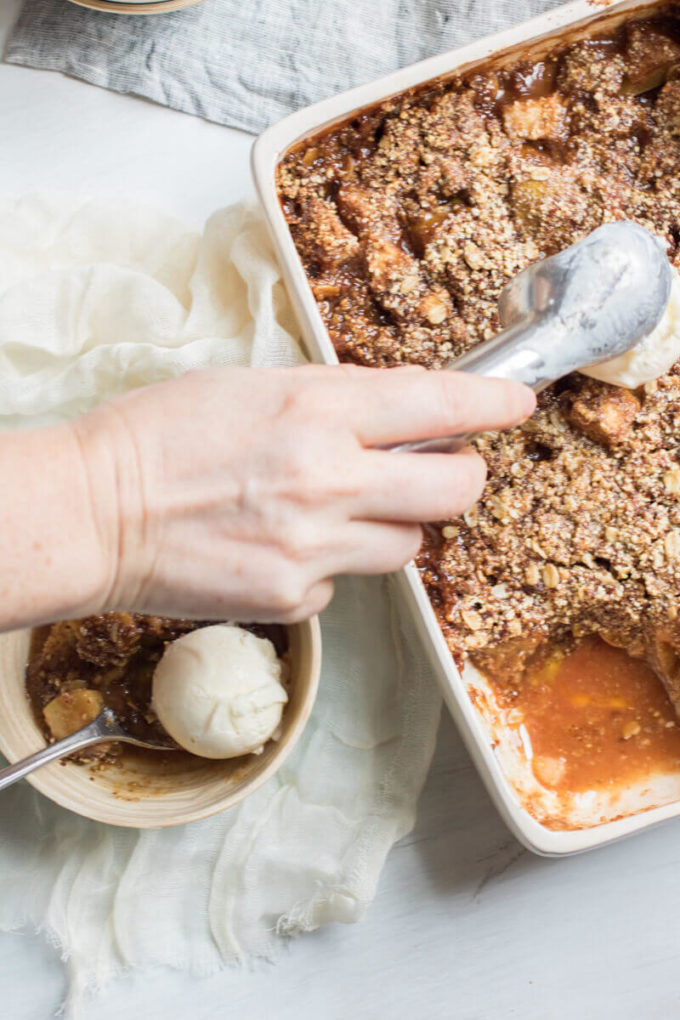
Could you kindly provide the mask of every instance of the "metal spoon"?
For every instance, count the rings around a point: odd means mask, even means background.
[[[673,274],[662,244],[650,232],[635,223],[624,221],[602,225],[587,237],[554,256],[529,266],[505,287],[499,301],[499,312],[504,331],[444,367],[449,370],[468,372],[483,376],[517,380],[530,386],[537,392],[568,373],[628,352],[661,322],[669,302]],[[408,442],[391,448],[400,451],[454,451],[474,437],[468,435]]]
[[[91,723],[70,735],[11,765],[0,771],[0,790],[11,785],[36,769],[51,762],[93,745],[114,740],[149,749],[169,751],[178,749],[172,745],[148,742],[132,736],[123,729],[112,711],[105,707],[102,711]]]

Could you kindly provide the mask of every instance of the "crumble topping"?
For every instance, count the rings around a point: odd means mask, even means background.
[[[506,282],[531,262],[559,251],[605,222],[631,218],[664,241],[671,264],[680,269],[680,4],[668,4],[655,17],[628,22],[613,33],[561,46],[542,60],[433,83],[390,100],[294,148],[279,165],[278,180],[282,206],[339,359],[381,367],[413,362],[437,369],[498,331],[497,299]],[[456,660],[471,654],[480,665],[507,657],[518,666],[542,641],[594,633],[652,662],[677,703],[680,699],[680,368],[677,364],[666,376],[634,393],[573,374],[543,393],[533,419],[507,433],[482,435],[474,443],[489,465],[489,479],[481,502],[460,519],[429,526],[419,562],[425,584]]]

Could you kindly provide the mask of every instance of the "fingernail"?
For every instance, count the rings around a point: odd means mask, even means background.
[[[533,390],[524,384],[522,388],[523,392],[523,416],[528,418],[532,415],[536,407],[536,396]]]

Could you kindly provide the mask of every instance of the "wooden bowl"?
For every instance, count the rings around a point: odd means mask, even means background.
[[[203,0],[149,0],[145,2],[141,0],[69,0],[79,6],[110,13],[117,13],[135,15],[156,14],[173,11],[197,5]]]
[[[203,818],[235,805],[271,777],[292,751],[308,719],[317,693],[321,661],[321,633],[317,617],[289,626],[290,654],[289,700],[283,713],[280,739],[268,742],[261,754],[226,760],[214,760],[182,757],[173,762],[173,754],[149,754],[126,757],[121,764],[97,768],[68,761],[54,762],[35,771],[26,779],[38,790],[56,803],[88,818],[114,825],[142,828],[172,826]],[[31,631],[23,630],[0,635],[0,675],[2,682],[2,711],[0,715],[0,749],[11,764],[45,746],[45,739],[34,718],[25,688],[25,675]]]

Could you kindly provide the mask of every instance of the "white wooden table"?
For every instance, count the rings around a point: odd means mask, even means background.
[[[589,855],[557,861],[533,858],[510,836],[492,806],[449,718],[444,718],[433,768],[421,800],[417,829],[390,854],[373,908],[361,925],[329,928],[295,941],[279,965],[227,970],[205,981],[166,971],[133,975],[121,981],[87,1014],[98,1019],[211,1020],[242,1017],[254,1020],[491,1020],[520,1017],[524,1020],[668,1020],[680,1014],[680,826],[676,823]],[[249,136],[52,74],[0,65],[0,194],[44,189],[103,195],[119,192],[154,204],[199,226],[213,210],[252,192],[248,168]],[[62,963],[40,937],[27,933],[0,936],[0,1017],[10,1020],[45,1020],[53,1014],[65,991]],[[0,43],[8,31],[19,0],[0,3]]]

